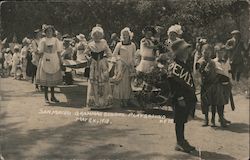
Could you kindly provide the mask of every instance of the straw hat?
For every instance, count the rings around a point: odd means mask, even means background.
[[[240,31],[238,30],[234,30],[230,33],[233,34],[240,34]]]
[[[85,35],[80,33],[80,34],[76,36],[78,40],[79,39],[81,41],[82,41],[86,40]]]

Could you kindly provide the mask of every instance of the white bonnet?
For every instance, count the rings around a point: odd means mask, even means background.
[[[176,24],[171,26],[170,27],[167,32],[169,36],[170,32],[174,32],[178,34],[179,35],[181,35],[183,32],[181,28],[181,25]]]
[[[102,27],[96,26],[97,27],[93,27],[91,33],[91,37],[93,37],[93,34],[97,32],[102,33],[100,34],[104,35],[104,31]]]
[[[120,39],[122,42],[124,40],[123,36],[123,32],[128,32],[130,37],[130,39],[132,39],[134,35],[133,31],[132,33],[129,27],[125,27],[125,28],[121,30]]]

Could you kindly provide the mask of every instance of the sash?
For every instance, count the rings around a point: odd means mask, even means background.
[[[195,91],[195,87],[194,85],[193,78],[189,70],[185,67],[180,64],[179,64],[176,62],[172,62],[169,66],[168,71],[169,69],[169,77],[173,78],[182,85],[186,88],[190,90]]]

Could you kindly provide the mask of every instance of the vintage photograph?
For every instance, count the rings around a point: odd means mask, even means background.
[[[0,1],[0,160],[248,160],[250,156],[249,146],[250,106],[250,0],[62,0],[35,0],[9,1]]]

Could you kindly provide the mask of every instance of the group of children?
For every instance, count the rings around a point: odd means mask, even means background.
[[[131,86],[132,76],[150,73],[157,64],[157,60],[164,55],[170,63],[175,57],[172,50],[172,44],[181,38],[182,30],[180,25],[173,25],[167,31],[167,38],[164,44],[157,37],[159,34],[158,30],[151,26],[145,27],[142,32],[144,36],[140,42],[140,48],[137,50],[134,42],[132,42],[133,36],[133,32],[127,27],[121,30],[119,39],[117,34],[113,34],[110,46],[104,38],[104,32],[99,24],[90,32],[91,38],[88,42],[83,34],[77,35],[74,40],[68,35],[62,35],[54,29],[52,29],[52,37],[56,38],[57,53],[60,53],[59,63],[65,60],[74,60],[81,61],[88,60],[90,63],[88,77],[89,78],[88,105],[98,109],[110,107],[110,97],[120,100],[121,106],[128,106],[132,91]],[[228,103],[231,85],[229,76],[230,60],[231,60],[225,45],[219,44],[214,47],[208,44],[205,39],[200,39],[199,46],[196,50],[192,60],[194,65],[193,72],[199,71],[201,78],[201,92],[202,110],[205,115],[205,126],[208,126],[208,116],[209,106],[212,106],[212,126],[215,126],[214,116],[217,109],[222,127],[229,122],[223,116],[224,105]],[[38,54],[45,48],[40,46],[41,42],[52,43],[50,39],[46,38],[45,30],[43,25],[43,28],[34,31],[34,39],[23,38],[22,45],[18,44],[14,45],[12,51],[9,47],[1,50],[1,68],[5,70],[8,76],[12,76],[16,79],[32,79],[32,83],[36,83],[37,90],[40,78],[36,79],[38,67],[45,54]],[[64,71],[64,82],[73,82],[73,77],[69,68],[64,68],[59,64],[59,68]],[[110,62],[115,66],[114,74],[110,78]],[[216,59],[211,58],[214,51],[216,54]],[[110,82],[114,85],[112,90],[110,86]],[[51,64],[47,63],[46,66],[42,67],[46,68]],[[40,86],[46,86],[47,84],[41,83]],[[81,68],[79,72],[85,72]],[[163,54],[162,48],[165,49]]]
[[[15,80],[16,79],[28,79],[28,77],[33,77],[35,73],[34,72],[34,65],[32,62],[32,51],[31,42],[28,38],[24,38],[22,42],[23,45],[17,45],[13,46],[13,49],[7,48],[2,49],[1,52],[1,75],[2,77],[9,76],[13,76]]]

